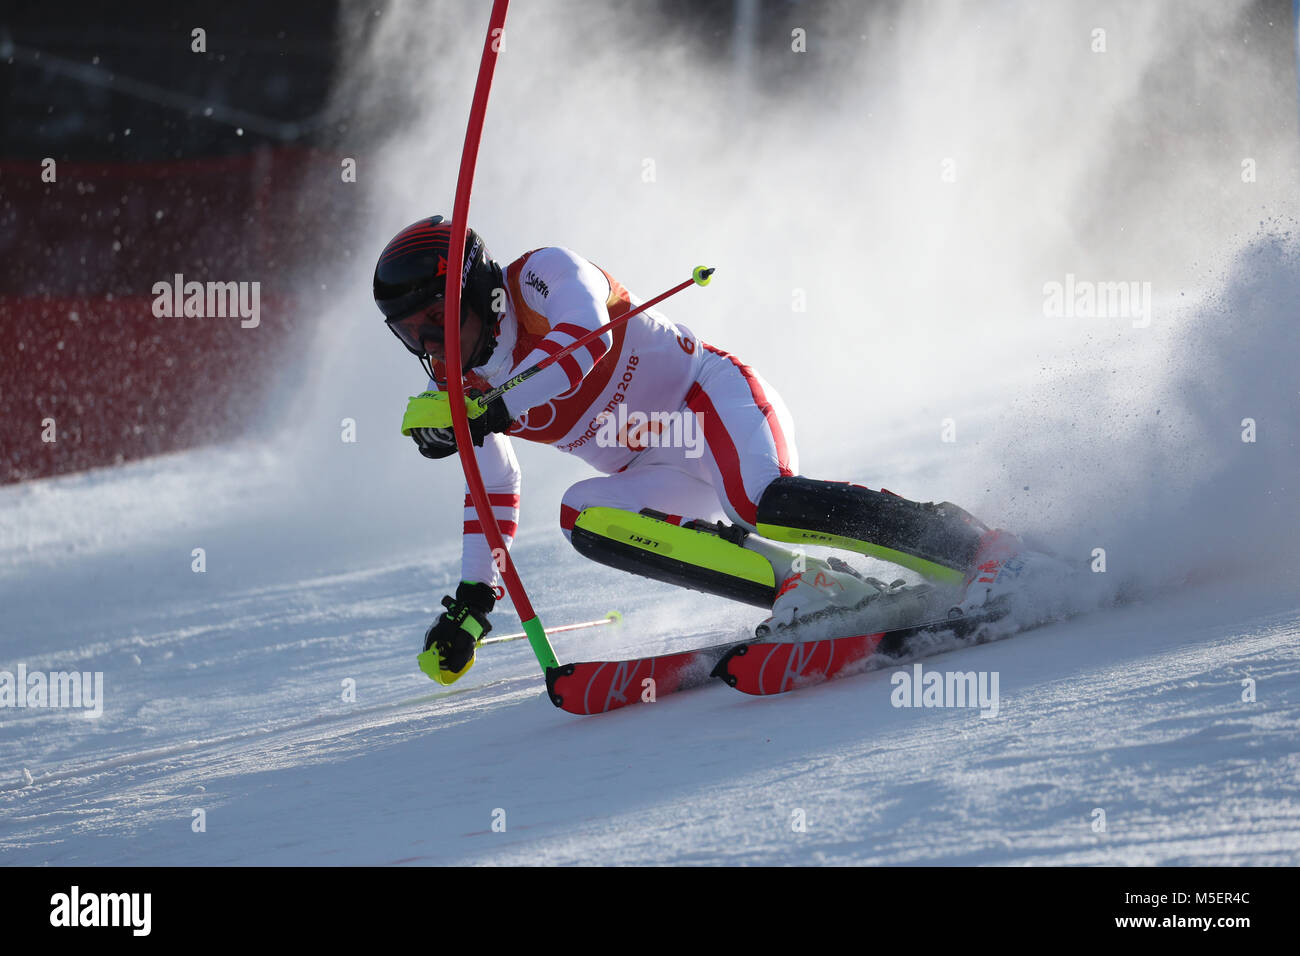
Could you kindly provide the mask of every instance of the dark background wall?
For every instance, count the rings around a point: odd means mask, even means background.
[[[328,237],[345,229],[354,212],[345,199],[322,209],[304,200],[314,179],[341,175],[334,143],[339,134],[326,115],[337,56],[335,3],[225,4],[7,3],[0,17],[0,417],[0,482],[60,473],[249,434],[270,389],[286,385],[276,374],[307,299],[293,283],[309,273]],[[243,329],[237,317],[154,317],[152,286],[180,272],[186,280],[260,283],[259,327]],[[206,53],[192,50],[194,27],[206,30]],[[52,418],[56,442],[41,441]]]

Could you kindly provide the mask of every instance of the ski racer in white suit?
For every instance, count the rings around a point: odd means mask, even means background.
[[[889,492],[800,476],[791,417],[775,388],[742,361],[653,309],[641,312],[482,406],[471,398],[467,405],[478,464],[505,544],[509,547],[518,528],[520,476],[511,438],[543,443],[582,459],[602,474],[570,486],[559,505],[560,529],[584,555],[618,568],[772,609],[760,632],[866,604],[901,588],[859,575],[842,561],[814,559],[776,543],[833,545],[892,560],[951,590],[963,609],[997,600],[1001,568],[1020,548],[1013,535],[988,529],[955,505],[915,503]],[[640,304],[614,277],[569,249],[548,246],[524,254],[503,268],[491,258],[480,236],[468,229],[462,270],[461,367],[473,396],[481,395]],[[391,330],[427,369],[429,389],[410,403],[402,427],[429,459],[456,453],[446,392],[443,310],[451,225],[435,215],[400,231],[381,254],[374,278],[374,296]],[[502,593],[492,555],[467,491],[465,505],[461,584],[425,637],[426,672],[441,683],[453,683],[473,665],[477,644],[491,627],[486,617]],[[672,539],[671,559],[659,552],[657,541]]]

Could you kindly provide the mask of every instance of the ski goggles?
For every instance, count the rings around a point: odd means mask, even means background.
[[[429,346],[436,346],[439,352],[444,344],[444,328],[445,302],[440,296],[432,305],[421,311],[406,316],[386,319],[386,324],[407,349],[418,356],[427,355]]]

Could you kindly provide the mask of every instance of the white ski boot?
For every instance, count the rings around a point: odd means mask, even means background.
[[[864,577],[838,558],[827,560],[807,559],[805,570],[789,574],[778,589],[771,616],[756,627],[756,637],[769,638],[779,631],[802,627],[815,621],[843,622],[842,636],[862,631],[887,629],[924,620],[929,608],[932,589],[927,583],[908,587],[901,578],[889,584],[872,577]]]
[[[780,629],[786,629],[832,613],[850,611],[863,607],[880,593],[875,587],[849,573],[832,569],[828,563],[817,559],[807,559],[805,570],[792,573],[782,581],[777,590],[771,616],[756,627],[756,636],[765,637]]]
[[[1031,601],[1050,603],[1075,575],[1075,569],[1057,557],[1028,549],[1017,535],[996,528],[985,533],[978,546],[972,569],[966,576],[963,596],[949,612],[949,617],[980,616],[992,621],[1005,616],[1014,610],[1027,608]]]

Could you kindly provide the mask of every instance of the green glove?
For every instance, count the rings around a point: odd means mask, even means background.
[[[452,429],[452,418],[449,393],[441,391],[427,391],[409,399],[407,409],[402,422],[402,434],[409,436],[414,428]],[[479,400],[482,393],[474,388],[464,399],[473,445],[482,446],[486,434],[507,431],[513,422],[501,396],[484,406]]]

